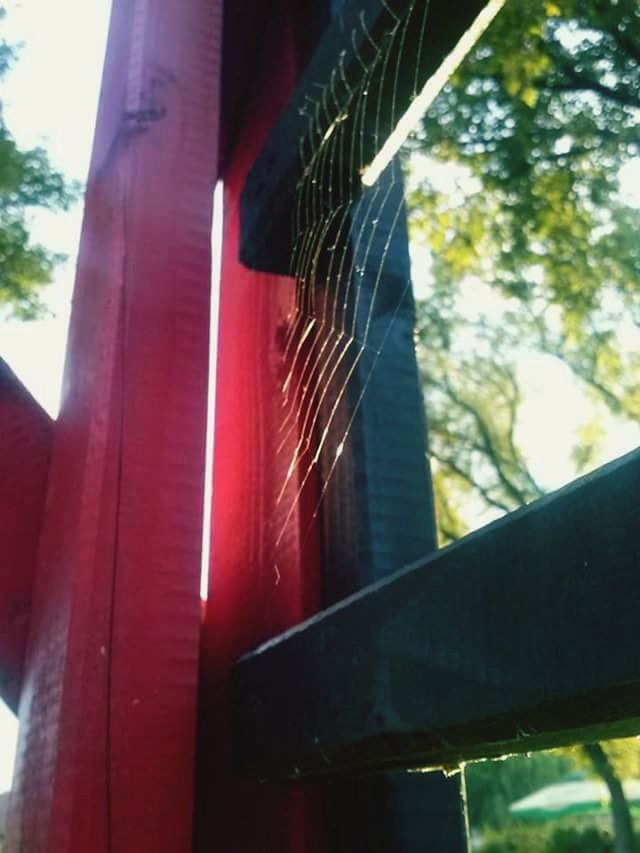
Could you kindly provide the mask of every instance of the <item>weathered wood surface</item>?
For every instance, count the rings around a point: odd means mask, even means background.
[[[234,689],[235,752],[238,769],[265,779],[293,779],[306,776],[373,771],[389,767],[449,764],[471,758],[537,749],[587,738],[640,732],[640,579],[639,495],[640,489],[640,451],[636,451],[564,489],[363,591],[243,658],[236,666]]]
[[[240,252],[243,262],[256,269],[290,274],[292,251],[292,213],[297,185],[312,154],[323,142],[330,126],[335,123],[335,132],[348,140],[357,140],[357,156],[345,157],[342,171],[332,169],[333,199],[358,198],[361,172],[371,161],[415,96],[485,6],[487,0],[459,0],[453,14],[451,4],[445,0],[364,0],[346,3],[327,30],[285,111],[276,124],[249,175],[241,201],[242,233]],[[357,93],[365,80],[367,92],[364,99]],[[401,23],[394,39],[390,35],[398,19]],[[380,60],[381,52],[389,50],[389,60]]]
[[[322,816],[328,841],[324,847],[316,848],[323,853],[435,853],[467,853],[467,827],[462,774],[446,775],[440,772],[418,773],[395,771],[354,778],[343,778],[329,783],[308,785],[311,790],[325,792],[330,807],[323,811]]]
[[[423,398],[418,375],[413,334],[415,320],[401,164],[395,162],[382,174],[379,193],[385,201],[374,207],[371,201],[377,190],[371,187],[351,209],[348,242],[353,282],[340,283],[346,295],[355,338],[368,344],[353,366],[342,364],[342,374],[326,389],[319,430],[320,434],[329,422],[331,429],[322,453],[321,480],[327,484],[322,505],[322,530],[324,535],[322,592],[325,608],[394,572],[399,567],[435,551],[437,545]],[[401,849],[404,853],[466,853],[468,848],[461,776],[446,778],[441,773],[412,774],[401,771],[330,782],[325,792],[327,834],[331,853],[387,853]],[[357,235],[371,226],[372,217],[377,220],[373,238],[364,247]],[[346,380],[346,394],[340,391]]]
[[[223,58],[221,103],[219,133],[219,172],[223,175],[232,165],[231,160],[237,153],[237,149],[243,138],[243,129],[247,120],[247,103],[253,100],[262,72],[261,66],[266,38],[271,30],[274,19],[283,21],[281,0],[224,0],[222,54]],[[287,10],[285,26],[294,33],[297,41],[296,56],[296,74],[300,73],[318,39],[319,35],[326,26],[330,15],[330,0],[306,0]],[[271,119],[271,124],[279,117],[277,112]]]
[[[231,669],[238,656],[319,610],[319,545],[311,514],[317,501],[316,482],[309,481],[296,503],[302,476],[293,476],[280,496],[298,440],[297,430],[283,431],[283,421],[295,424],[295,411],[283,404],[282,382],[288,368],[284,336],[295,298],[295,284],[291,279],[267,275],[245,268],[238,259],[239,199],[246,176],[274,121],[293,91],[306,34],[295,29],[299,0],[264,0],[262,12],[249,20],[244,12],[242,35],[253,43],[252,29],[259,28],[253,78],[243,106],[243,117],[223,172],[224,198],[214,444],[210,583],[201,636],[200,707],[197,760],[194,852],[209,853],[212,849],[237,853],[310,853],[323,848],[314,825],[311,800],[302,792],[275,786],[270,789],[236,778],[230,756],[229,685]]]
[[[200,612],[200,579],[208,355],[212,194],[215,180],[221,24],[221,0],[115,0],[113,10],[85,207],[60,417],[56,423],[20,707],[20,729],[6,846],[9,853],[104,853],[152,850],[156,853],[180,853],[191,848]]]
[[[381,177],[380,204],[371,203],[377,191],[370,187],[351,212],[346,238],[351,281],[329,283],[347,303],[355,341],[366,341],[366,348],[351,347],[332,380],[326,382],[318,430],[321,434],[328,422],[330,428],[321,459],[321,480],[327,485],[322,506],[324,542],[324,606],[328,606],[437,548],[431,482],[427,454],[427,434],[423,395],[419,380],[414,339],[415,316],[401,165],[395,161]],[[319,333],[321,345],[323,333],[332,344],[336,334],[331,330]],[[362,230],[371,231],[372,237],[364,241],[357,239]]]
[[[16,712],[18,706],[32,602],[33,581],[44,508],[53,430],[53,422],[21,383],[5,362],[0,359],[0,543],[0,697]]]

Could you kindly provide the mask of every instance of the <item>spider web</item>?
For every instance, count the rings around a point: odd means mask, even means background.
[[[374,36],[368,31],[364,11],[350,37],[353,56],[363,71],[357,85],[350,85],[345,52],[340,54],[327,86],[320,89],[316,98],[307,95],[304,110],[309,122],[306,138],[300,140],[300,157],[304,167],[295,192],[291,273],[295,280],[295,302],[288,318],[284,350],[285,373],[282,383],[282,413],[277,454],[287,454],[286,473],[277,498],[282,520],[275,545],[282,541],[310,478],[319,474],[320,490],[313,515],[316,519],[330,483],[344,457],[344,447],[398,318],[414,322],[411,276],[398,277],[392,244],[407,232],[401,156],[391,158],[372,181],[366,179],[373,155],[386,145],[404,112],[398,97],[399,87],[409,88],[412,110],[420,105],[420,67],[427,44],[428,1],[413,0],[400,16],[386,0],[381,0],[391,24]],[[355,396],[346,401],[358,373]]]

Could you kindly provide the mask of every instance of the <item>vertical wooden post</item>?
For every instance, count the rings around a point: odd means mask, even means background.
[[[56,425],[45,522],[41,538],[25,677],[20,706],[20,733],[8,838],[10,853],[104,853],[151,850],[155,853],[186,853],[191,847],[194,748],[200,616],[199,587],[208,351],[211,214],[216,165],[221,24],[221,0],[114,0],[103,85],[86,202],[60,418]]]
[[[224,174],[224,226],[220,300],[210,586],[203,631],[195,850],[206,852],[213,849],[238,853],[301,853],[305,848],[305,799],[299,791],[265,788],[235,778],[230,751],[229,678],[231,667],[239,656],[319,609],[317,586],[320,546],[307,506],[315,506],[317,494],[294,501],[299,485],[293,478],[280,497],[297,436],[295,428],[280,450],[287,418],[296,414],[283,403],[282,384],[284,375],[287,320],[295,299],[294,279],[255,272],[239,263],[240,217],[239,202],[246,177],[272,125],[289,98],[305,54],[304,38],[295,25],[301,13],[295,0],[263,3],[246,25],[260,28],[259,49],[253,58],[254,70],[241,128],[236,133],[233,151]]]
[[[336,472],[328,482],[324,517],[326,568],[323,578],[324,605],[329,605],[436,549],[435,518],[427,453],[427,429],[413,343],[415,318],[401,165],[393,161],[379,179],[386,202],[376,213],[375,227],[365,217],[368,202],[366,191],[351,213],[350,251],[355,253],[354,268],[365,272],[357,292],[360,304],[353,307],[356,337],[361,341],[368,332],[367,347],[350,381],[348,391],[340,404],[345,413],[336,420],[352,424],[348,436],[336,429],[324,452],[325,470]],[[446,778],[442,773],[412,774],[397,772],[327,785],[326,798],[331,853],[367,853],[371,850],[410,853],[466,853],[468,847],[463,782],[461,774]],[[361,228],[375,228],[377,235],[364,252],[357,237]],[[340,466],[334,466],[337,444],[344,445]],[[325,406],[330,412],[335,401],[328,400]]]

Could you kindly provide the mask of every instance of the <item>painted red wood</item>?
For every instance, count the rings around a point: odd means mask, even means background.
[[[18,706],[32,597],[33,580],[44,507],[52,434],[52,421],[5,363],[0,358],[0,541],[2,545],[0,549],[0,697],[15,711]]]
[[[296,3],[268,2],[268,15],[256,16],[262,25],[260,51],[254,57],[253,89],[246,106],[244,123],[225,174],[224,222],[213,483],[212,538],[210,590],[203,631],[202,695],[198,745],[199,777],[195,848],[199,851],[298,853],[305,849],[305,834],[317,837],[308,820],[310,802],[299,792],[261,789],[240,783],[233,774],[229,749],[228,680],[231,664],[244,652],[316,611],[318,606],[319,543],[311,515],[317,496],[311,483],[287,521],[300,482],[294,477],[278,501],[298,435],[294,430],[279,453],[284,419],[292,413],[283,405],[282,384],[285,372],[284,343],[295,292],[293,279],[257,273],[243,267],[238,260],[239,230],[239,200],[246,176],[272,124],[289,97],[299,69],[298,36],[294,27]],[[284,526],[286,532],[280,543],[276,542]]]
[[[80,251],[61,415],[56,430],[20,714],[21,728],[7,849],[13,853],[141,853],[182,853],[191,849],[194,739],[200,618],[199,591],[208,346],[211,216],[216,157],[221,26],[219,0],[114,0],[113,12]]]

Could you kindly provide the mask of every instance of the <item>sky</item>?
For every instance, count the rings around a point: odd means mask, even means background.
[[[70,178],[84,182],[88,169],[111,0],[15,0],[7,4],[7,16],[0,24],[3,38],[12,44],[22,43],[18,61],[1,85],[4,117],[7,125],[22,147],[45,146],[53,165]],[[37,212],[31,219],[32,235],[52,250],[66,254],[70,260],[59,267],[47,294],[47,302],[54,316],[37,322],[16,322],[0,324],[0,353],[51,414],[57,414],[63,360],[77,246],[83,206],[79,203],[68,213]]]
[[[84,182],[88,169],[111,0],[8,0],[6,19],[0,23],[0,36],[11,43],[22,43],[19,60],[0,86],[6,124],[23,148],[41,145],[46,148],[54,165],[67,176]],[[46,296],[53,316],[37,323],[0,322],[0,353],[50,413],[55,416],[58,409],[62,369],[77,246],[83,206],[79,203],[68,213],[39,213],[31,219],[32,234],[50,249],[67,254],[70,260],[59,268]],[[9,788],[14,757],[16,726],[15,717],[0,703],[0,792]]]

